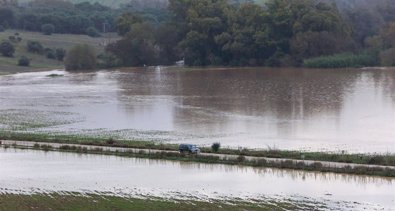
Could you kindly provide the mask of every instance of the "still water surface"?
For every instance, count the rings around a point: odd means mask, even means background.
[[[34,151],[10,149],[0,149],[0,193],[42,193],[65,192],[96,193],[129,197],[152,197],[205,200],[230,200],[235,199],[265,201],[272,200],[316,206],[318,211],[322,209],[321,205],[331,210],[395,210],[395,180],[386,178],[297,171],[235,166],[201,164],[193,163],[151,160],[98,155],[81,155],[69,153]]]
[[[130,69],[115,71],[103,71],[91,73],[69,73],[62,71],[17,74],[6,76],[0,76],[0,129],[47,131],[65,133],[104,134],[126,138],[175,142],[188,142],[205,145],[220,141],[224,146],[261,148],[274,147],[282,149],[323,150],[331,151],[346,150],[352,152],[395,152],[395,70],[387,69],[339,69],[335,70],[289,69],[190,69],[155,68],[151,69]],[[63,77],[46,77],[53,73],[64,75]]]

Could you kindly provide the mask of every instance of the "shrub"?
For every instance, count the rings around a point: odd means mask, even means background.
[[[16,42],[17,41],[15,36],[9,36],[8,39],[9,37],[9,41],[14,42]]]
[[[395,66],[395,48],[390,48],[390,49],[383,51],[380,54],[380,62],[382,66]]]
[[[63,145],[59,147],[59,149],[64,150],[70,150],[70,146],[68,145]]]
[[[52,35],[53,32],[54,34],[55,29],[54,25],[50,24],[45,24],[41,26],[41,30],[44,35]]]
[[[27,48],[28,52],[34,53],[41,54],[44,52],[44,48],[41,44],[40,42],[36,41],[28,41],[27,44]]]
[[[55,55],[57,60],[62,61],[63,61],[63,60],[66,55],[66,50],[61,48],[59,48],[55,50]]]
[[[28,66],[30,65],[30,61],[29,58],[28,58],[25,56],[21,56],[19,60],[18,61],[18,66]]]
[[[111,145],[115,144],[115,140],[111,138],[107,140],[106,143],[106,144]]]
[[[91,46],[85,44],[83,45],[77,45],[70,49],[66,56],[65,61],[65,66],[66,70],[72,70],[70,71],[77,70],[92,70],[96,68],[97,61],[95,51]]]
[[[22,41],[22,39],[19,35],[19,33],[15,33],[15,34],[8,37],[9,41],[13,42],[14,43],[18,43]]]
[[[86,34],[91,37],[99,37],[101,36],[97,29],[93,27],[88,27],[86,30]]]
[[[111,68],[118,67],[122,65],[122,61],[113,54],[111,53],[102,53],[97,57],[98,59],[98,66],[101,68]]]
[[[239,155],[236,160],[237,160],[237,162],[241,163],[245,161],[246,159],[246,157],[242,155]]]
[[[214,152],[218,152],[220,148],[221,144],[220,146],[220,143],[213,143],[211,147],[212,151]]]
[[[15,49],[13,45],[8,41],[2,41],[4,42],[0,43],[0,52],[3,56],[8,57],[13,57],[14,53],[15,53]]]
[[[45,50],[45,54],[48,59],[56,59],[55,51],[49,48],[46,48]]]

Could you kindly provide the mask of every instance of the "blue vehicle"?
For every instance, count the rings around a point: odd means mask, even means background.
[[[195,145],[189,144],[181,144],[180,143],[179,148],[180,153],[185,153],[198,154],[200,153],[200,149]]]

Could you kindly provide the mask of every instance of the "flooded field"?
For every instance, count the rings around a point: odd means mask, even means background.
[[[188,142],[205,145],[220,141],[224,146],[239,147],[262,148],[270,147],[282,149],[339,151],[344,150],[351,152],[395,152],[395,74],[395,70],[383,69],[340,69],[334,70],[290,69],[189,69],[153,68],[89,73],[69,73],[62,71],[27,73],[4,76],[0,76],[0,131],[7,131],[64,134],[80,134],[121,138],[174,142]]]
[[[234,166],[216,165],[151,160],[98,155],[81,155],[69,153],[33,151],[10,149],[0,149],[0,193],[21,193],[25,194],[38,193],[94,193],[127,197],[165,197],[169,199],[202,200],[236,200],[286,202],[298,204],[303,208],[303,206],[313,206],[320,210],[360,210],[364,209],[373,210],[395,210],[395,180],[377,177],[365,177],[325,173],[309,173],[300,171],[282,170]]]

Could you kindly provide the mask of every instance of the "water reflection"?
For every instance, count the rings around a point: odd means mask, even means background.
[[[380,206],[388,209],[395,208],[395,185],[392,179],[376,177],[367,177],[326,173],[308,172],[235,166],[219,165],[140,159],[95,155],[82,155],[66,153],[6,149],[0,149],[0,192],[4,192],[16,190],[23,192],[33,191],[40,192],[82,192],[86,193],[97,192],[113,193],[118,195],[127,196],[152,195],[164,197],[174,197],[185,196],[197,198],[208,197],[215,199],[224,198],[256,199],[271,198],[290,199],[294,200],[303,199],[311,199],[317,203],[323,201],[331,201],[335,203],[346,202],[352,204],[357,203],[363,207],[367,204]]]
[[[184,69],[164,68],[158,69],[136,68],[109,72],[81,73],[74,74],[58,71],[65,77],[45,77],[51,72],[22,74],[0,77],[0,110],[15,109],[25,110],[29,109],[75,113],[85,120],[41,129],[61,132],[86,133],[94,131],[132,139],[145,139],[175,142],[191,142],[199,144],[209,144],[219,141],[223,146],[260,148],[273,147],[284,149],[322,150],[334,151],[345,150],[356,152],[395,152],[395,108],[395,74],[395,70],[355,69],[321,70],[307,69],[224,69]]]

